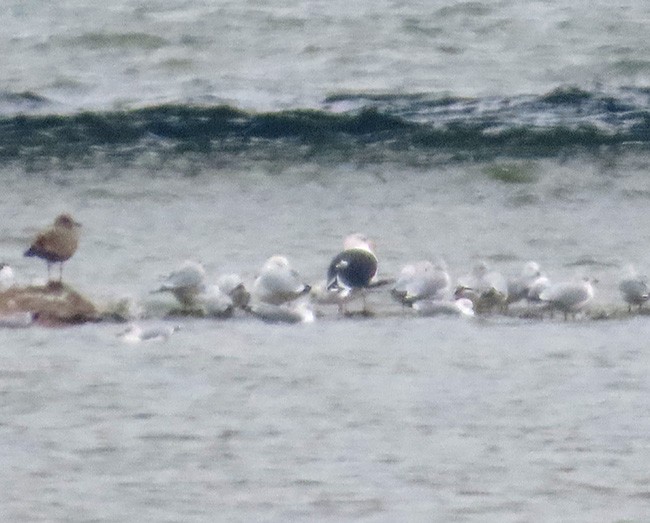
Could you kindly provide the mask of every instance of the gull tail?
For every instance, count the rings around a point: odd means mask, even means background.
[[[335,276],[327,282],[326,289],[329,291],[337,291],[342,290],[343,287],[340,284],[339,280],[337,276],[339,275]]]

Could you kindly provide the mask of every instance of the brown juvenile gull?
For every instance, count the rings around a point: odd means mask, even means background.
[[[59,282],[62,280],[62,273],[63,263],[69,259],[76,252],[79,238],[79,231],[81,224],[77,222],[68,214],[61,214],[55,220],[52,226],[38,233],[30,247],[24,254],[24,256],[31,257],[38,257],[46,260],[48,271],[48,281],[50,281],[50,274],[52,263],[60,263]]]

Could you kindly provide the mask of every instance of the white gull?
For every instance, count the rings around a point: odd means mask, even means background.
[[[401,303],[407,304],[426,299],[440,300],[448,297],[450,290],[450,285],[451,281],[446,269],[444,262],[440,262],[434,265],[432,262],[425,260],[406,265],[402,269],[390,293]]]
[[[539,264],[534,261],[530,261],[525,263],[519,275],[515,277],[508,279],[507,284],[507,304],[514,303],[523,300],[528,300],[531,287],[543,276]]]
[[[222,291],[218,285],[208,285],[195,297],[195,303],[202,311],[204,315],[219,318],[227,318],[233,315],[235,306],[231,297]]]
[[[230,297],[233,303],[233,306],[237,308],[243,308],[250,302],[250,294],[245,287],[244,283],[240,275],[232,273],[220,276],[217,281],[217,285],[222,292]]]
[[[187,260],[182,263],[180,267],[166,276],[165,280],[159,289],[153,292],[171,292],[183,307],[191,308],[196,306],[197,302],[197,296],[205,290],[205,271],[203,267],[200,263],[191,260]]]
[[[252,296],[253,300],[274,305],[279,305],[296,299],[299,297],[308,293],[310,289],[301,279],[297,271],[292,268],[287,258],[283,256],[276,255],[269,258],[265,263],[258,277],[255,279],[252,290]]]
[[[541,301],[540,297],[541,293],[551,285],[550,281],[548,277],[542,274],[538,277],[530,284],[527,295],[527,300],[531,303],[538,303]]]
[[[633,266],[629,265],[626,269],[622,278],[619,284],[619,289],[622,295],[623,299],[628,305],[628,310],[631,311],[633,305],[639,306],[639,311],[645,302],[647,302],[650,296],[646,278],[637,273]]]
[[[455,298],[467,298],[473,301],[476,311],[483,311],[490,310],[495,307],[502,309],[506,306],[508,293],[507,283],[504,277],[499,272],[491,270],[486,262],[482,261],[473,267],[471,273],[459,279],[454,295]]]
[[[581,279],[553,284],[540,293],[540,301],[547,303],[551,310],[558,310],[564,313],[565,320],[571,314],[574,318],[577,313],[581,311],[590,303],[594,296],[594,291],[592,283],[588,278]]]
[[[137,324],[132,324],[127,327],[128,328],[117,335],[124,343],[135,344],[143,342],[148,342],[167,341],[172,334],[181,328],[178,326],[158,325],[143,327]]]

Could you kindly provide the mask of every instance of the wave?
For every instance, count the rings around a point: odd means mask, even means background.
[[[299,157],[317,154],[349,158],[372,149],[381,159],[396,154],[428,154],[449,153],[463,158],[489,155],[542,156],[555,155],[573,149],[598,150],[604,146],[648,148],[650,141],[650,89],[629,88],[612,95],[572,88],[562,88],[540,96],[475,98],[441,97],[425,94],[389,94],[343,93],[329,96],[318,109],[296,109],[257,113],[225,105],[168,104],[124,110],[47,114],[48,100],[34,93],[0,93],[0,107],[20,107],[18,112],[5,111],[5,116],[0,118],[0,157],[6,161],[37,157],[68,158],[92,157],[99,151],[117,156],[153,149],[164,150],[171,154],[194,152],[207,153],[228,151],[238,154],[293,154]]]

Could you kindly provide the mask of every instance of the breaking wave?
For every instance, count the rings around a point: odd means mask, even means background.
[[[448,154],[462,158],[502,155],[536,157],[556,155],[574,149],[598,150],[604,147],[625,147],[648,148],[650,141],[650,89],[628,88],[613,95],[572,88],[561,88],[540,96],[474,98],[442,97],[425,94],[388,94],[342,93],[329,96],[317,109],[296,109],[268,112],[251,112],[227,105],[167,104],[123,110],[67,112],[48,110],[54,104],[35,93],[0,93],[0,159],[11,161],[37,157],[54,158],[89,158],[98,153],[121,158],[154,148],[171,154],[227,152],[243,155],[294,155],[299,158],[316,154],[336,158],[352,158],[372,150],[381,159],[396,154]]]

